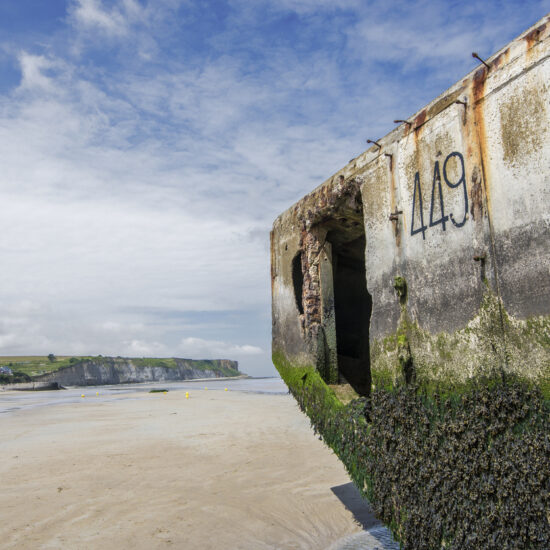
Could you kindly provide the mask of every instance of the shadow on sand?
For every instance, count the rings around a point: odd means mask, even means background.
[[[356,521],[366,530],[381,523],[375,518],[367,501],[362,498],[358,490],[352,482],[349,483],[333,487],[330,489],[335,495],[353,515]]]
[[[399,544],[393,540],[390,531],[379,522],[375,517],[367,501],[363,499],[352,482],[343,485],[332,487],[331,490],[344,505],[353,515],[355,519],[362,527],[363,531],[351,535],[332,544],[327,550],[399,550]]]

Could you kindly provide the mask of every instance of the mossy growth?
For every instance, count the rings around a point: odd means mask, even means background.
[[[423,391],[416,383],[373,390],[370,398],[358,398],[344,406],[311,366],[294,367],[281,353],[274,353],[273,360],[279,372],[317,432],[341,459],[362,494],[368,498],[377,516],[388,525],[405,550],[476,549],[548,549],[550,541],[550,404],[533,385],[511,374],[504,379],[476,377],[456,391],[447,390],[446,394]]]
[[[401,305],[405,305],[407,301],[407,284],[405,278],[401,276],[396,276],[394,280],[394,288],[398,294],[399,300]]]
[[[344,404],[347,404],[360,396],[350,384],[346,383],[339,384],[329,384],[330,389],[334,392],[339,401]]]
[[[314,405],[320,410],[327,411],[335,411],[341,409],[343,406],[342,402],[338,399],[334,391],[326,384],[321,376],[313,366],[293,366],[285,357],[282,353],[273,353],[273,361],[277,369],[283,380],[293,395],[299,402],[303,399],[304,410],[309,416],[310,409],[308,408]],[[316,403],[311,403],[309,399],[304,398],[310,395],[315,395]]]
[[[477,315],[462,329],[452,333],[440,332],[434,334],[421,328],[417,322],[411,319],[406,305],[402,304],[399,324],[396,332],[371,343],[371,371],[374,387],[389,389],[414,382],[428,392],[445,391],[451,387],[455,393],[461,387],[469,387],[468,380],[477,377],[500,379],[512,375],[531,381],[539,387],[546,398],[550,397],[550,317],[536,317],[525,320],[515,319],[507,313],[502,303],[488,288],[484,295]]]

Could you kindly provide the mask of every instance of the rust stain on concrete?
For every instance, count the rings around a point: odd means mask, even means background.
[[[509,62],[510,50],[510,48],[507,48],[497,56],[491,61],[491,66],[493,69],[497,69]]]
[[[486,161],[487,157],[487,140],[483,101],[485,94],[485,87],[488,70],[484,65],[475,72],[472,82],[472,89],[474,116],[474,122],[476,126],[478,143],[480,154],[480,160],[485,184],[484,188],[487,202],[488,215],[491,216],[491,201],[488,182],[490,177],[488,165]]]
[[[542,34],[546,28],[546,23],[545,23],[527,33],[524,38],[527,44],[527,49],[530,50],[533,46],[539,39]]]
[[[415,131],[419,129],[424,123],[426,120],[427,115],[427,111],[428,110],[424,109],[415,117],[413,126]],[[416,131],[415,133],[415,138],[416,136]]]

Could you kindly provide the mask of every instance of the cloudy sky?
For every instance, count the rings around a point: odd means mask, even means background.
[[[392,119],[408,117],[474,67],[471,51],[489,56],[549,11],[549,1],[494,1],[226,0],[0,0],[0,354],[88,354],[239,359],[243,371],[260,376],[274,373],[270,360],[269,229],[276,216],[366,148],[365,139],[380,137],[393,128]]]

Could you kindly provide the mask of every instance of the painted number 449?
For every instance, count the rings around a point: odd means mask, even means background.
[[[462,186],[464,199],[464,214],[461,222],[455,220],[453,213],[445,214],[444,198],[443,194],[439,161],[435,162],[434,168],[429,219],[429,226],[426,226],[424,222],[423,203],[419,172],[415,172],[411,222],[411,236],[421,233],[424,240],[427,229],[441,224],[443,232],[446,230],[446,225],[450,219],[453,225],[458,228],[464,226],[467,218],[468,204],[468,200],[463,155],[458,152],[453,152],[448,155],[443,164],[443,178],[447,186],[452,189]],[[458,181],[454,182],[450,181],[448,176],[447,169],[448,162],[455,157],[458,159],[461,172]],[[438,201],[439,207],[440,217],[434,220],[434,206]],[[415,228],[415,213],[419,219],[420,223],[419,227]]]

